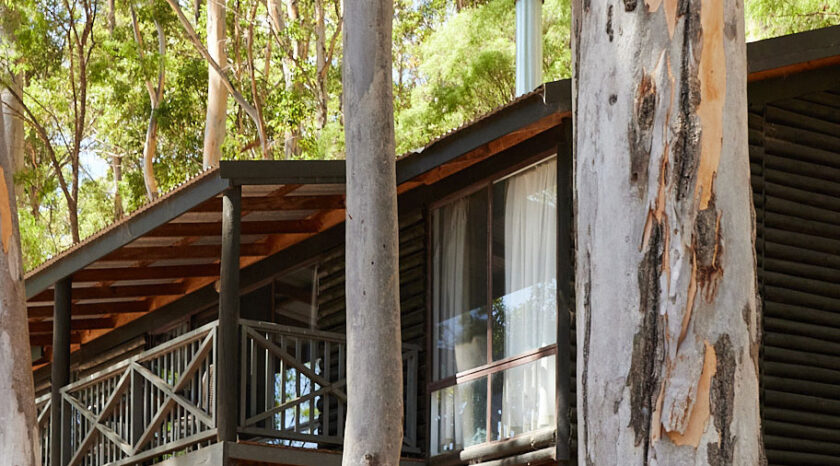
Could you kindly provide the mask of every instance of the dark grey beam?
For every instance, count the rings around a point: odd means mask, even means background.
[[[748,67],[748,73],[753,73],[775,69],[798,64],[810,61],[814,61],[840,55],[840,26],[835,26],[750,43],[747,47]]]
[[[70,278],[65,278],[55,283],[55,298],[53,320],[52,350],[53,358],[51,366],[51,412],[50,441],[50,456],[56,464],[65,464],[69,458],[70,450],[69,445],[70,435],[69,410],[64,407],[61,398],[61,388],[70,382],[71,304],[72,283]]]
[[[249,160],[247,161],[221,161],[220,166],[221,177],[228,179],[234,185],[271,185],[294,184],[345,184],[345,164],[343,160],[285,160],[279,161]]]
[[[230,186],[229,180],[220,177],[217,171],[191,182],[185,189],[178,190],[162,198],[153,205],[139,211],[88,242],[83,243],[60,257],[56,262],[26,277],[25,283],[27,300],[63,278],[69,276],[87,265],[127,244],[155,228],[171,220],[225,190]]]
[[[557,148],[557,253],[556,261],[557,273],[557,336],[555,417],[556,416],[556,460],[569,460],[571,455],[570,442],[571,422],[569,413],[575,401],[571,398],[570,383],[571,379],[570,368],[570,356],[571,352],[570,341],[571,336],[570,322],[573,304],[572,297],[572,285],[574,278],[574,265],[572,240],[573,236],[573,178],[572,123],[570,118],[562,123],[561,136]]]
[[[238,328],[240,309],[239,291],[240,287],[240,253],[241,187],[236,186],[225,192],[223,198],[222,229],[222,246],[220,268],[219,314],[217,349],[218,372],[216,376],[217,394],[217,425],[219,441],[236,441],[238,421],[238,383],[232,382],[238,380],[239,371]]]

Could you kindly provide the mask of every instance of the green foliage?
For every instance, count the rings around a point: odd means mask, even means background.
[[[514,97],[515,83],[515,12],[510,0],[491,0],[479,7],[465,8],[447,20],[444,25],[428,36],[419,46],[415,54],[419,63],[418,72],[420,78],[410,95],[410,102],[397,110],[395,117],[399,153],[422,146],[431,139],[510,101]],[[569,46],[570,0],[546,0],[543,6],[544,68],[544,81],[554,80],[569,76],[571,60]]]
[[[821,28],[840,24],[840,0],[745,0],[746,18],[746,35],[748,41],[752,41]]]
[[[201,171],[208,69],[165,0],[138,0],[116,3],[116,28],[108,30],[106,0],[68,0],[70,11],[58,0],[3,0],[3,26],[17,22],[13,42],[0,43],[0,67],[26,74],[26,103],[46,130],[65,178],[69,178],[74,109],[70,76],[73,39],[67,28],[71,23],[82,24],[81,1],[96,1],[97,13],[93,28],[94,43],[87,72],[89,110],[81,140],[81,176],[78,208],[82,238],[114,221],[114,195],[118,188],[126,213],[146,203],[141,158],[152,105],[144,81],[157,82],[160,60],[155,22],[161,24],[166,40],[164,97],[157,111],[158,143],[153,169],[162,193]],[[395,125],[398,154],[425,145],[430,140],[511,100],[514,95],[514,0],[394,0],[393,59]],[[273,32],[265,0],[227,0],[228,77],[248,102],[260,101],[272,158],[283,157],[286,134],[297,133],[301,158],[332,159],[345,157],[341,93],[342,40],[339,36],[324,75],[327,103],[326,123],[319,129],[318,112],[314,1],[298,2],[299,18],[285,18],[286,29]],[[71,244],[67,206],[44,140],[29,123],[26,127],[26,166],[16,177],[25,262],[28,270]],[[745,0],[747,36],[752,40],[840,23],[840,0]],[[570,76],[571,69],[570,36],[570,0],[545,0],[543,6],[543,70],[545,82]],[[227,134],[222,150],[225,159],[260,158],[256,126],[231,98],[228,103]],[[324,0],[327,48],[339,27],[340,0]],[[202,5],[196,22],[190,2],[179,2],[203,41],[207,15]],[[143,45],[135,43],[129,5],[136,13]],[[251,30],[254,60],[253,87],[247,57]],[[112,162],[121,159],[122,181],[115,183]],[[296,45],[303,56],[291,59]]]

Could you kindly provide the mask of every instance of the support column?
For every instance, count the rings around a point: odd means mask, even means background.
[[[572,163],[572,120],[564,118],[557,153],[557,306],[557,329],[556,378],[556,456],[557,460],[570,460],[570,409],[573,404],[570,387],[571,379],[570,369],[571,357],[571,337],[572,287],[574,275],[572,233],[573,218]]]
[[[51,403],[50,456],[53,464],[65,465],[69,460],[69,410],[65,409],[61,400],[60,389],[70,382],[70,346],[71,314],[71,278],[67,277],[57,282],[54,287],[53,338],[53,358],[51,366]]]
[[[217,364],[218,368],[216,376],[217,398],[217,424],[219,441],[236,441],[237,433],[239,401],[237,395],[239,373],[238,369],[239,359],[238,342],[239,326],[239,278],[241,199],[241,187],[237,186],[226,191],[223,196],[222,227],[222,248],[220,270],[219,309],[219,324],[217,338]]]

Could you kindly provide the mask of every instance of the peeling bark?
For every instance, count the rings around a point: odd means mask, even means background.
[[[11,126],[4,123],[8,115],[0,111],[0,201],[0,426],[0,450],[3,454],[3,462],[7,464],[40,465],[39,439],[34,399],[34,388],[30,363],[31,359],[23,277],[23,270],[16,203],[14,190],[12,154],[7,150],[7,143],[12,143],[13,134],[7,132]]]
[[[578,307],[579,375],[579,461],[583,464],[728,464],[757,464],[763,461],[758,400],[757,342],[760,335],[754,252],[755,228],[750,189],[746,115],[746,55],[742,0],[624,0],[622,9],[613,4],[576,0],[574,7],[574,79],[577,278]]]

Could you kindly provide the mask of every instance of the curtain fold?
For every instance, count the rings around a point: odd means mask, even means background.
[[[504,295],[502,302],[504,313],[504,357],[512,357],[556,342],[556,233],[557,217],[556,194],[556,160],[542,163],[506,180],[504,219]],[[499,438],[505,438],[554,424],[554,401],[555,369],[554,358],[544,358],[536,361],[504,371],[502,414]]]

